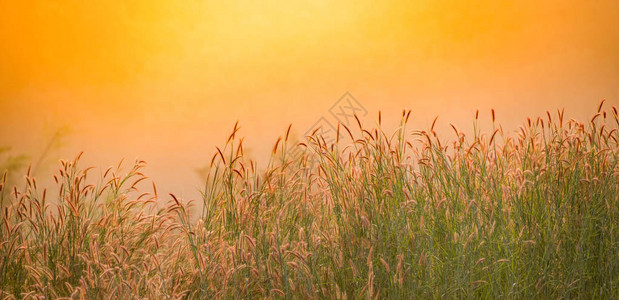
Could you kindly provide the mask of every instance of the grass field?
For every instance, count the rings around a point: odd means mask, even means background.
[[[494,131],[463,133],[453,126],[454,138],[438,136],[432,128],[422,132],[405,127],[411,112],[403,111],[400,129],[387,133],[378,128],[366,128],[359,122],[350,128],[340,125],[334,144],[326,144],[324,138],[314,135],[301,145],[291,141],[287,131],[275,145],[269,167],[260,169],[245,155],[236,127],[225,145],[217,149],[202,191],[202,201],[190,203],[171,195],[161,195],[140,170],[146,164],[140,160],[123,172],[122,166],[99,172],[105,175],[96,179],[78,160],[64,161],[54,178],[58,186],[48,191],[37,185],[37,179],[27,175],[21,189],[2,185],[0,230],[0,288],[2,299],[67,297],[95,299],[262,298],[356,299],[361,298],[544,298],[619,298],[619,141],[617,109],[600,106],[597,114],[587,121],[566,120],[561,111],[525,121],[518,131],[505,133],[491,112]]]

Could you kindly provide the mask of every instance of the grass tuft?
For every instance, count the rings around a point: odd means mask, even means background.
[[[290,126],[274,145],[271,161],[263,172],[244,153],[237,122],[224,147],[218,147],[207,172],[200,203],[187,202],[170,193],[167,203],[158,196],[155,184],[145,192],[140,188],[148,179],[140,172],[146,162],[138,161],[126,172],[121,164],[95,181],[87,179],[89,170],[79,166],[79,156],[72,161],[63,161],[55,179],[59,193],[53,195],[37,186],[36,178],[26,175],[23,189],[6,186],[6,172],[0,185],[0,294],[2,299],[27,298],[233,298],[371,298],[619,298],[619,121],[616,107],[606,113],[601,102],[597,113],[586,123],[565,119],[562,111],[525,122],[514,134],[505,134],[492,111],[493,132],[479,132],[477,111],[471,136],[451,125],[456,137],[450,141],[440,140],[433,126],[427,131],[405,129],[411,113],[404,110],[398,131],[388,134],[377,128],[365,128],[358,119],[358,134],[339,124],[334,144],[328,144],[326,138],[312,134],[305,143],[294,144],[289,140]],[[347,145],[339,135],[341,126],[353,142]],[[384,121],[379,113],[379,127]]]

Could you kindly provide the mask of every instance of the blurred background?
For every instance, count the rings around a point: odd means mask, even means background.
[[[375,126],[380,109],[386,130],[396,128],[402,109],[412,109],[412,127],[427,129],[438,114],[437,128],[446,132],[450,122],[463,129],[471,128],[476,109],[481,109],[480,117],[490,123],[489,111],[492,107],[506,130],[514,130],[529,116],[538,116],[565,107],[567,117],[584,120],[592,115],[603,98],[610,105],[619,105],[619,1],[382,1],[169,1],[157,0],[113,1],[29,1],[0,1],[0,165],[16,169],[33,163],[37,176],[48,178],[57,168],[59,158],[71,159],[84,150],[84,164],[104,168],[117,164],[122,157],[130,163],[137,158],[149,162],[144,172],[156,182],[160,190],[191,199],[199,196],[200,179],[196,171],[209,163],[216,146],[222,146],[238,119],[250,155],[263,162],[277,139],[292,122],[294,135],[301,136],[321,117],[333,122],[329,109],[348,91],[367,111],[366,124]]]

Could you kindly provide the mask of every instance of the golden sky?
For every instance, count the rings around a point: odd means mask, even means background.
[[[87,163],[105,167],[124,157],[131,160],[136,157],[149,161],[148,173],[167,189],[192,198],[199,182],[193,170],[207,163],[216,145],[221,145],[238,119],[256,156],[266,153],[291,122],[301,135],[347,91],[369,110],[368,123],[373,123],[378,110],[383,110],[383,119],[395,125],[402,108],[413,109],[414,125],[425,127],[439,114],[439,124],[470,125],[475,109],[497,109],[498,118],[507,125],[516,125],[526,117],[565,107],[567,114],[579,118],[589,116],[604,97],[612,105],[619,104],[619,1],[257,1],[173,1],[151,0],[121,1],[0,1],[0,145],[37,157],[55,129],[69,125],[72,133],[56,155],[69,158],[84,149]]]

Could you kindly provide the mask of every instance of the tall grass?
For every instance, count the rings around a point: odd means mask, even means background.
[[[237,125],[224,146],[216,149],[199,203],[187,202],[173,195],[159,196],[154,185],[144,189],[146,178],[140,171],[143,161],[124,173],[120,166],[106,171],[96,183],[88,179],[89,169],[79,168],[79,158],[63,164],[55,178],[59,192],[52,197],[38,187],[36,179],[26,174],[26,187],[22,190],[2,186],[0,199],[4,204],[0,225],[0,287],[2,298],[242,298],[342,298],[619,298],[619,140],[617,108],[604,112],[601,103],[597,114],[585,123],[564,119],[563,112],[527,121],[518,132],[507,135],[492,117],[494,131],[481,133],[477,126],[469,136],[452,126],[457,138],[448,143],[431,128],[427,131],[407,130],[406,125],[411,113],[404,111],[399,129],[388,135],[379,128],[364,128],[360,121],[354,129],[339,124],[335,144],[327,144],[324,137],[313,135],[304,143],[294,144],[289,141],[290,128],[275,144],[272,158],[265,170],[259,171],[256,163],[245,157]],[[291,155],[298,146],[303,155]]]

